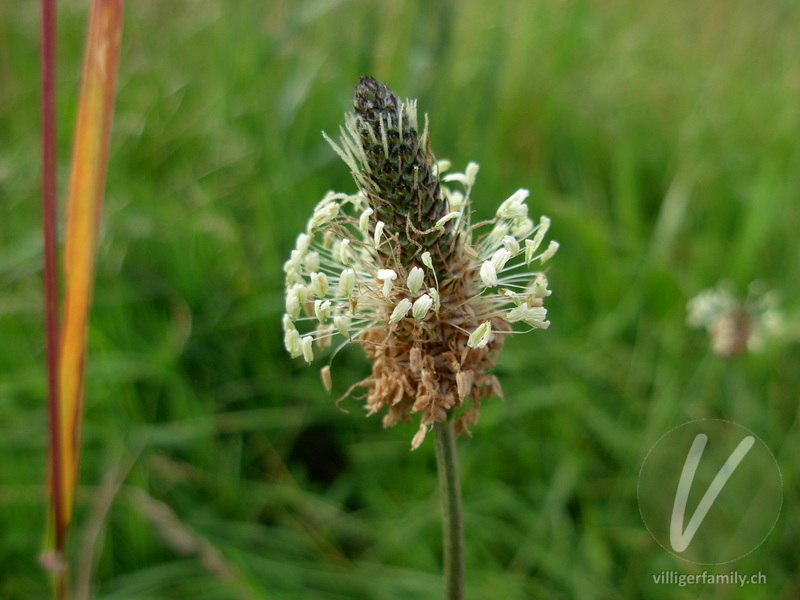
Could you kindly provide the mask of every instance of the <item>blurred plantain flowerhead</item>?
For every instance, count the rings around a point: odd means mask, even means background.
[[[780,308],[780,300],[776,291],[767,289],[762,281],[754,281],[749,285],[747,298],[743,301],[738,299],[724,282],[715,287],[704,290],[687,302],[687,324],[693,328],[704,328],[708,332],[711,350],[719,356],[727,358],[737,357],[748,352],[757,353],[765,349],[769,342],[778,340],[788,332],[783,314]]]
[[[450,163],[436,161],[430,149],[427,116],[420,127],[415,101],[402,101],[382,83],[364,76],[356,88],[353,112],[346,114],[338,144],[325,136],[352,172],[358,191],[352,194],[328,192],[317,206],[284,267],[286,275],[286,312],[282,320],[288,353],[312,363],[315,349],[324,349],[335,339],[361,344],[372,362],[372,375],[354,385],[366,388],[366,405],[369,415],[384,411],[383,425],[387,427],[419,417],[419,429],[412,441],[412,449],[419,447],[431,425],[454,417],[456,432],[466,432],[477,421],[481,400],[502,392],[498,379],[489,373],[514,323],[520,332],[548,328],[543,300],[550,295],[544,272],[530,272],[531,264],[543,264],[557,251],[558,243],[542,244],[550,222],[544,215],[536,223],[528,216],[527,190],[518,190],[501,204],[493,218],[473,226],[470,199],[479,165],[470,162],[463,173],[444,174]],[[323,368],[323,382],[330,389],[330,370]]]

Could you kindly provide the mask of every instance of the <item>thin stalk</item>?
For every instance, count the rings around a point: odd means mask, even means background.
[[[436,453],[442,506],[445,589],[445,600],[463,600],[464,552],[460,483],[458,471],[456,443],[452,419],[442,423],[436,423],[434,427]]]
[[[42,216],[44,255],[44,266],[43,270],[45,305],[46,351],[50,447],[50,467],[49,471],[56,571],[55,576],[57,598],[66,598],[66,577],[60,567],[64,556],[66,536],[66,528],[63,519],[63,503],[61,479],[60,433],[58,359],[60,327],[58,313],[58,282],[57,213],[55,76],[56,66],[56,11],[55,0],[41,0],[41,90]]]

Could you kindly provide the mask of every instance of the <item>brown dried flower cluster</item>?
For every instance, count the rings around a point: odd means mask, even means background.
[[[504,336],[495,334],[510,330],[509,324],[497,315],[490,320],[494,334],[484,346],[474,347],[469,344],[469,333],[480,325],[479,317],[469,300],[479,296],[480,290],[470,272],[471,260],[463,256],[456,258],[463,266],[451,270],[450,279],[439,284],[442,304],[438,312],[430,312],[423,320],[403,319],[396,323],[389,323],[388,309],[384,320],[364,331],[359,338],[373,364],[371,376],[359,383],[369,390],[366,402],[370,415],[386,409],[383,424],[388,427],[410,420],[410,414],[421,413],[420,429],[412,441],[412,448],[418,447],[430,426],[437,421],[445,421],[452,412],[471,400],[469,408],[457,417],[455,423],[455,433],[469,432],[469,427],[477,422],[481,400],[494,395],[502,397],[502,389],[497,377],[488,373],[504,343]]]

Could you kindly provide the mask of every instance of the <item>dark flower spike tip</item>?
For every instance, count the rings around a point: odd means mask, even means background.
[[[430,148],[426,124],[420,134],[415,101],[403,101],[385,85],[370,77],[362,77],[354,93],[354,112],[346,116],[346,126],[342,131],[342,143],[337,152],[350,154],[348,161],[356,183],[376,215],[375,223],[384,222],[386,236],[397,240],[397,256],[388,256],[386,247],[382,248],[386,267],[393,267],[397,264],[405,267],[415,262],[423,251],[431,251],[434,263],[440,265],[449,257],[453,246],[451,222],[438,227],[436,223],[448,213],[448,204],[441,194],[437,165]]]

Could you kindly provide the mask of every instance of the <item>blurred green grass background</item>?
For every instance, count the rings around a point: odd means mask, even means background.
[[[317,369],[289,359],[281,346],[282,264],[315,203],[329,189],[354,190],[347,171],[319,134],[336,132],[359,76],[375,75],[430,115],[433,151],[460,169],[471,159],[482,165],[474,195],[476,212],[487,215],[519,186],[531,189],[531,213],[550,215],[561,248],[551,268],[550,329],[510,340],[497,368],[507,399],[488,402],[472,438],[459,441],[466,521],[468,598],[535,599],[794,599],[800,597],[798,562],[798,347],[787,342],[731,361],[712,356],[704,334],[685,327],[685,300],[724,278],[741,293],[754,278],[781,292],[790,319],[797,316],[800,214],[800,6],[793,0],[634,1],[544,0],[538,2],[277,0],[272,2],[129,2],[126,11],[117,102],[89,349],[85,442],[73,546],[76,582],[94,565],[95,597],[108,600],[164,598],[380,599],[441,597],[439,516],[432,444],[409,454],[413,425],[385,431],[351,399],[338,411],[332,401],[369,369],[359,348],[348,349],[333,362],[334,393],[325,394]],[[36,561],[44,532],[46,432],[38,182],[38,12],[34,2],[0,4],[0,417],[0,599],[47,598],[47,580]],[[642,524],[636,502],[637,471],[648,449],[667,429],[704,416],[731,419],[755,431],[775,453],[785,478],[784,513],[764,545],[743,560],[710,571],[765,572],[768,584],[743,588],[655,586],[651,576],[666,569],[703,570],[673,558],[655,543]],[[85,28],[86,2],[59,3],[59,186],[65,190]]]

